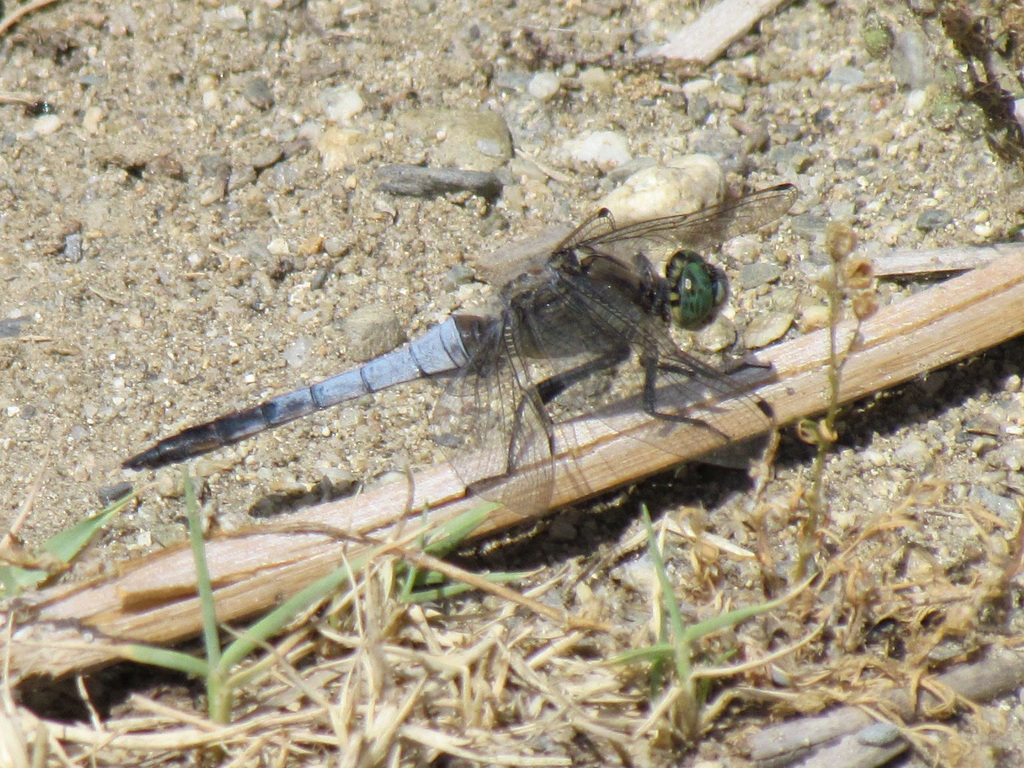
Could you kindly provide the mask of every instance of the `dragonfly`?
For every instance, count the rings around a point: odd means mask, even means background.
[[[698,253],[775,221],[789,211],[798,194],[793,184],[767,188],[693,213],[663,216],[618,227],[607,209],[598,211],[530,266],[501,286],[497,311],[454,314],[405,346],[330,378],[186,429],[125,460],[125,469],[157,468],[199,456],[324,409],[421,377],[443,379],[445,385],[433,409],[428,431],[468,490],[516,510],[533,511],[549,499],[555,458],[570,454],[578,442],[574,424],[612,403],[628,402],[635,419],[652,419],[687,428],[687,439],[708,453],[725,447],[742,424],[745,434],[770,431],[774,421],[768,404],[740,391],[724,372],[681,350],[671,337],[671,326],[690,330],[708,321],[726,294],[725,278]],[[487,481],[503,477],[501,498],[489,498]],[[656,251],[671,252],[661,276],[652,260]],[[718,408],[725,399],[739,407]],[[614,430],[630,422],[617,418]],[[521,475],[521,483],[506,481]]]

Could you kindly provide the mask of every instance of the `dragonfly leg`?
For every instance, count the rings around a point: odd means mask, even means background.
[[[622,362],[629,357],[630,349],[626,347],[619,350],[613,350],[576,367],[550,377],[538,383],[536,387],[542,403],[546,405],[568,388],[594,374],[612,367]]]
[[[680,366],[660,361],[656,355],[645,356],[643,361],[644,375],[644,385],[642,397],[644,411],[655,418],[678,423],[683,423],[709,430],[725,440],[729,439],[728,435],[702,419],[692,417],[684,414],[659,410],[657,402],[657,380],[659,372],[663,371],[693,377],[693,371]]]
[[[507,474],[511,472],[520,462],[522,449],[526,447],[521,440],[524,431],[523,426],[527,411],[531,411],[542,421],[549,454],[553,455],[557,452],[553,423],[546,407],[552,400],[571,386],[598,372],[606,370],[628,358],[630,351],[627,346],[619,350],[613,350],[576,367],[550,377],[534,385],[523,388],[523,395],[517,404],[513,428],[509,437]]]

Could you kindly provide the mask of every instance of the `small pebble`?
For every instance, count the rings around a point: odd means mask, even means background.
[[[274,98],[272,90],[267,80],[261,77],[256,77],[249,80],[244,89],[243,94],[246,100],[255,107],[260,110],[267,110],[274,104]]]
[[[737,332],[735,324],[727,318],[719,316],[707,326],[696,332],[694,339],[698,347],[708,353],[715,353],[720,352],[732,346],[737,338]]]
[[[862,70],[846,66],[839,66],[831,69],[826,79],[829,82],[844,86],[857,87],[866,83],[866,76]]]
[[[724,189],[724,173],[713,159],[704,155],[689,155],[673,162],[667,166],[656,165],[644,168],[631,175],[619,186],[601,200],[599,205],[612,211],[618,226],[634,222],[670,215],[690,213],[703,209],[721,202]]]
[[[184,494],[184,481],[180,471],[169,469],[157,472],[155,483],[155,489],[157,494],[163,498],[181,498]]]
[[[825,306],[821,304],[816,304],[804,308],[801,313],[799,324],[801,332],[806,333],[824,328],[828,325],[830,316],[829,309]]]
[[[952,222],[953,216],[947,211],[935,208],[923,211],[918,217],[916,223],[917,229],[925,232],[932,231],[943,228]]]
[[[129,482],[121,482],[111,485],[102,486],[96,491],[101,505],[108,506],[112,504],[133,491],[133,485]]]
[[[723,109],[731,110],[738,113],[743,111],[744,107],[744,98],[740,95],[724,91],[719,94],[719,106]]]
[[[756,288],[776,281],[780,278],[782,273],[780,268],[774,264],[767,262],[755,262],[757,263],[743,265],[740,270],[740,287],[747,290]]]
[[[89,133],[95,135],[99,130],[99,126],[106,115],[105,111],[101,107],[93,106],[86,109],[83,117],[82,124],[83,128]]]
[[[250,158],[249,164],[256,169],[263,170],[276,164],[283,159],[284,153],[281,147],[273,144],[258,152]]]
[[[900,85],[914,89],[922,89],[934,80],[934,66],[929,54],[929,42],[919,30],[907,26],[897,34],[890,55],[890,60],[894,77]]]
[[[65,241],[63,251],[65,258],[73,262],[78,262],[82,259],[83,253],[83,239],[80,231],[74,231],[65,236]]]
[[[808,169],[814,162],[814,157],[808,150],[796,144],[789,144],[773,149],[769,154],[770,159],[774,162],[781,174],[789,170],[802,173]]]
[[[546,101],[555,95],[559,90],[561,86],[561,82],[559,77],[553,73],[545,72],[539,72],[531,79],[527,89],[528,93],[536,99],[540,101]]]
[[[356,361],[366,361],[393,350],[408,339],[398,319],[390,309],[376,305],[368,305],[355,310],[343,319],[340,324],[346,340],[349,356]]]
[[[249,184],[255,183],[258,177],[255,168],[248,164],[244,164],[234,169],[233,167],[227,183],[228,192],[232,192]]]
[[[319,101],[325,117],[328,121],[340,124],[348,124],[354,116],[360,113],[365,107],[365,103],[357,90],[349,87],[337,86],[324,89],[319,96]]]
[[[788,330],[792,323],[794,318],[792,314],[788,313],[771,312],[757,316],[747,328],[744,334],[744,344],[749,349],[758,349],[764,347],[781,338]]]
[[[333,259],[339,259],[346,255],[351,249],[352,245],[351,241],[345,238],[337,236],[330,236],[325,239],[323,246],[324,253]]]
[[[921,467],[925,466],[932,461],[932,452],[923,440],[913,438],[907,440],[900,446],[896,450],[894,455],[897,461],[913,467]]]
[[[907,97],[904,110],[907,115],[915,115],[921,112],[925,107],[927,103],[928,97],[927,91],[923,89],[917,89],[910,92]]]
[[[623,134],[612,131],[596,131],[582,138],[566,141],[563,146],[573,160],[580,163],[593,164],[603,171],[607,172],[613,168],[623,165],[631,159],[628,140]]]
[[[316,342],[308,336],[302,335],[297,338],[289,345],[285,349],[282,354],[286,363],[290,368],[297,369],[303,368],[308,362],[312,352],[316,347]]]
[[[54,134],[61,127],[62,123],[61,118],[57,115],[51,114],[47,114],[40,117],[34,121],[32,128],[35,133],[40,136],[48,136]]]
[[[324,469],[323,475],[319,484],[322,491],[328,499],[333,499],[349,494],[356,484],[357,479],[353,473],[347,470],[335,467]]]
[[[857,741],[862,744],[870,746],[881,747],[889,746],[895,741],[901,738],[900,730],[894,723],[880,722],[876,722],[860,730],[857,735]]]

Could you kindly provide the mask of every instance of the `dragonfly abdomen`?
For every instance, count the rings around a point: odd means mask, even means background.
[[[259,405],[183,430],[125,461],[123,467],[131,469],[156,468],[198,456],[331,406],[405,382],[456,370],[467,364],[482,320],[471,316],[453,316],[404,347],[375,359],[361,366],[312,385],[273,398]]]

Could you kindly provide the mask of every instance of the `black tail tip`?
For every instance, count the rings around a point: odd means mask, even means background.
[[[153,469],[158,468],[167,463],[160,454],[151,449],[142,452],[131,457],[122,462],[122,468],[137,471],[145,469]]]

